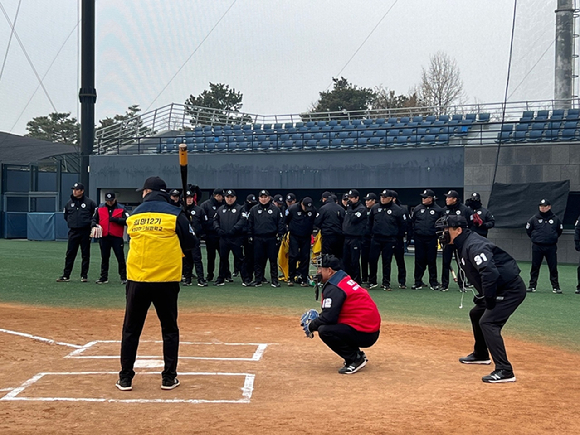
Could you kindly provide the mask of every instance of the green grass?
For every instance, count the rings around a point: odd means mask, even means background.
[[[98,286],[94,284],[100,270],[100,252],[97,244],[93,244],[89,283],[80,283],[80,252],[69,283],[57,283],[56,278],[62,274],[66,242],[38,242],[0,239],[0,302],[59,307],[123,309],[124,305],[124,288],[118,279],[114,255],[111,260],[110,284]],[[546,265],[541,270],[537,293],[530,294],[506,325],[506,334],[545,344],[553,345],[580,352],[580,344],[577,339],[580,323],[578,308],[580,304],[580,295],[573,294],[576,287],[576,265],[559,265],[560,282],[564,295],[552,295]],[[238,277],[235,283],[220,287],[183,287],[180,296],[180,308],[208,311],[255,310],[259,312],[283,315],[298,315],[308,308],[316,308],[320,305],[314,298],[313,288],[287,287],[283,285],[278,290],[267,286],[257,288],[247,288],[240,285]],[[377,303],[384,321],[470,330],[468,312],[472,305],[472,292],[464,293],[463,309],[459,309],[461,297],[456,285],[452,284],[449,292],[445,293],[428,290],[397,290],[390,292],[372,289],[371,294]],[[407,256],[407,285],[412,285],[413,257]],[[521,262],[522,276],[527,283],[529,279],[530,263]],[[391,282],[396,284],[396,267],[393,262],[393,275]]]

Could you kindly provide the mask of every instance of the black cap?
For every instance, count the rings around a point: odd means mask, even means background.
[[[224,190],[221,188],[215,188],[213,192],[214,197],[216,195],[222,195],[223,197],[224,193]]]
[[[227,196],[235,197],[236,195],[235,191],[232,189],[228,189],[226,190],[224,195]]]
[[[277,203],[282,204],[284,203],[284,199],[281,194],[277,194],[273,197],[273,201]]]
[[[286,196],[286,201],[296,201],[297,199],[296,195],[293,193],[288,193]]]
[[[328,267],[336,271],[340,270],[342,269],[342,265],[340,260],[335,256],[330,254],[323,254],[317,263],[318,268],[319,267]]]
[[[146,179],[144,184],[142,188],[138,189],[135,190],[139,192],[140,192],[144,190],[145,189],[150,189],[154,191],[159,191],[166,192],[166,184],[164,180],[157,176],[153,176],[155,177],[150,177]]]
[[[539,202],[539,206],[550,206],[551,204],[551,202],[547,199],[543,198],[545,199],[543,199]]]
[[[312,198],[309,197],[305,197],[301,202],[304,207],[306,211],[313,211],[314,207],[313,206],[313,202]]]
[[[395,196],[392,190],[386,189],[384,189],[380,194],[381,197],[395,197]]]
[[[435,198],[435,194],[433,190],[429,189],[425,189],[420,195],[422,198],[426,198],[430,197]]]
[[[466,228],[468,227],[467,221],[463,216],[459,215],[448,215],[444,223],[444,227],[450,227],[455,228],[459,227]]]
[[[472,194],[470,198],[474,201],[481,202],[481,198],[479,193],[475,192],[473,193]]]
[[[348,199],[349,198],[356,197],[360,197],[358,190],[354,189],[352,189],[347,192]]]
[[[258,196],[270,196],[268,191],[265,189],[264,189],[260,191]]]
[[[445,197],[450,198],[459,198],[459,195],[457,191],[453,190],[449,190],[445,195]]]
[[[365,197],[365,201],[370,200],[377,200],[377,198],[376,194],[371,192],[372,193],[368,193]]]
[[[170,196],[180,196],[180,191],[178,189],[174,189],[170,191]]]
[[[343,200],[348,199],[349,199],[348,193],[344,193],[342,197]]]
[[[190,190],[188,190],[185,192],[185,196],[186,198],[191,197],[195,197],[196,195],[196,193]],[[173,196],[173,192],[172,190],[172,194]]]
[[[398,192],[394,190],[391,190],[393,197],[394,198],[396,198],[397,200],[398,196]]]
[[[256,198],[254,194],[249,194],[248,196],[247,194],[246,201],[248,203],[255,203],[257,202]]]
[[[71,188],[72,189],[84,190],[85,189],[83,184],[79,182],[76,183],[75,182]]]
[[[116,196],[114,192],[109,192],[105,194],[105,199],[106,201],[113,200],[117,197]]]
[[[325,199],[330,198],[332,195],[332,193],[327,191],[326,191],[322,193],[322,197],[320,198]]]

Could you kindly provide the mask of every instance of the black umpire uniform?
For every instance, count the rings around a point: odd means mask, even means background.
[[[469,207],[472,211],[471,222],[471,230],[484,237],[487,237],[489,230],[495,226],[495,219],[492,213],[486,208],[482,206],[480,194],[475,192],[465,201],[465,205]]]
[[[359,201],[360,195],[357,189],[351,189],[347,194],[349,199],[343,223],[344,244],[343,245],[343,263],[345,272],[354,279],[357,283],[362,284],[360,273],[360,256],[361,252],[362,238],[366,229],[367,221],[367,216],[366,207]]]
[[[429,285],[432,290],[439,290],[439,285],[437,275],[437,230],[435,224],[437,220],[441,217],[443,211],[435,202],[435,195],[433,190],[429,189],[425,189],[421,195],[423,199],[421,204],[415,207],[412,214],[411,221],[413,232],[415,254],[414,269],[414,282],[413,289],[421,289],[424,285],[423,280],[424,272],[428,267],[429,279]]]
[[[526,225],[526,231],[532,242],[532,261],[528,291],[535,292],[542,260],[545,256],[550,274],[550,280],[552,287],[554,293],[562,294],[559,283],[557,265],[557,242],[563,230],[563,226],[560,220],[551,210],[551,205],[550,201],[546,199],[542,199],[539,204],[540,211],[529,220]]]
[[[215,230],[213,224],[213,219],[217,210],[223,203],[223,189],[219,188],[214,189],[212,197],[202,203],[201,206],[207,218],[206,225],[204,229],[204,238],[206,247],[207,261],[207,281],[213,281],[214,277],[216,254],[219,250],[219,236]]]
[[[68,225],[69,230],[68,235],[68,242],[65,260],[65,265],[62,276],[56,280],[59,282],[66,282],[70,280],[70,275],[72,271],[79,246],[80,246],[82,259],[81,270],[81,282],[87,282],[90,262],[90,246],[91,240],[90,235],[93,215],[98,205],[91,199],[84,194],[84,185],[81,183],[75,183],[72,187],[73,193],[65,206],[63,215]]]
[[[501,332],[504,325],[526,296],[525,283],[519,275],[520,270],[515,260],[507,253],[486,239],[467,229],[467,221],[461,216],[450,215],[444,225],[448,232],[450,241],[457,249],[460,265],[469,281],[478,292],[474,299],[475,304],[470,313],[475,343],[473,353],[466,357],[460,358],[460,362],[468,364],[489,364],[488,349],[495,364],[495,370],[489,375],[482,378],[483,382],[514,382],[515,378],[511,364],[508,360]]]
[[[367,226],[365,229],[364,234],[361,241],[361,279],[363,283],[369,282],[369,258],[370,252],[371,236],[370,229],[368,225],[368,218],[370,214],[371,209],[376,203],[377,198],[376,194],[371,192],[366,195],[364,199],[365,203],[365,207],[367,212]]]
[[[185,192],[185,203],[186,201],[185,213],[189,220],[191,225],[197,236],[194,245],[192,249],[184,252],[183,265],[184,285],[188,286],[192,285],[192,274],[194,266],[199,287],[206,287],[208,284],[204,277],[204,271],[199,237],[202,235],[206,226],[208,219],[203,209],[195,203],[196,193],[190,190]],[[174,205],[180,204],[173,201]],[[190,200],[192,204],[187,204]]]
[[[443,213],[445,216],[452,215],[461,216],[465,218],[469,226],[471,223],[471,210],[463,204],[459,202],[459,196],[458,192],[454,190],[451,190],[445,194],[447,206],[443,208]],[[440,291],[447,291],[449,286],[449,276],[453,257],[455,249],[453,246],[448,245],[443,247],[442,260],[442,274]],[[464,284],[459,273],[457,274],[459,289],[464,290]]]
[[[292,205],[287,209],[286,224],[288,229],[289,235],[288,266],[288,283],[297,282],[304,285],[308,285],[308,272],[310,260],[310,252],[313,228],[316,215],[316,211],[313,205],[313,200],[309,197],[305,197],[301,202]]]
[[[270,266],[271,287],[279,287],[278,276],[278,252],[281,239],[285,232],[284,218],[281,209],[269,201],[264,203],[260,202],[250,210],[248,225],[248,235],[249,239],[254,245],[254,266],[255,278],[251,285],[256,286],[261,286],[264,278],[266,263],[269,260]],[[267,190],[262,190],[259,194],[260,199],[270,198],[269,194]]]
[[[254,272],[254,247],[253,243],[250,243],[248,235],[249,217],[250,210],[258,203],[254,194],[249,194],[246,199],[241,211],[242,215],[245,219],[244,238],[243,244],[244,250],[241,275],[246,277],[246,281],[241,282],[243,286],[249,286],[253,280]]]
[[[401,225],[394,251],[394,255],[398,271],[398,277],[399,288],[403,289],[406,288],[406,265],[404,256],[406,248],[404,240],[409,230],[409,213],[407,205],[402,205],[398,199],[398,194],[395,190],[391,190],[394,196],[393,200],[403,211],[405,219],[403,225]]]
[[[319,209],[313,225],[320,229],[321,233],[322,254],[331,254],[341,259],[342,255],[344,240],[342,229],[342,225],[345,217],[345,210],[341,205],[337,204],[334,196],[329,192],[322,193],[322,202],[325,204]]]

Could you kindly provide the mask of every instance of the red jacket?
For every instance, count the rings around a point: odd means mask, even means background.
[[[115,207],[109,208],[105,203],[99,206],[93,219],[93,226],[100,225],[102,228],[102,236],[104,237],[108,236],[119,237],[123,237],[124,228],[128,214],[122,205],[115,203]],[[113,217],[114,221],[111,220]]]

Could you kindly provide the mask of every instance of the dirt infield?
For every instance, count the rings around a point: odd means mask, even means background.
[[[470,352],[473,340],[466,332],[396,324],[384,322],[379,342],[367,352],[369,365],[355,375],[340,375],[336,372],[342,362],[317,339],[304,339],[296,318],[284,316],[250,316],[246,312],[214,314],[186,311],[180,312],[181,346],[179,368],[181,387],[171,391],[160,390],[160,369],[155,366],[156,356],[161,355],[161,343],[143,342],[139,353],[151,367],[138,368],[132,392],[120,392],[114,386],[119,368],[119,343],[112,342],[120,339],[123,312],[116,310],[78,310],[0,305],[0,354],[0,433],[215,433],[224,434],[273,433],[340,434],[344,433],[377,434],[448,434],[457,433],[538,434],[579,434],[580,430],[577,408],[580,401],[580,355],[507,338],[507,347],[518,381],[511,384],[483,384],[479,378],[492,370],[491,366],[469,366],[458,364],[457,358]],[[158,321],[151,310],[141,339],[160,340]],[[12,333],[23,333],[54,340],[58,344]],[[77,358],[64,358],[76,351]]]

